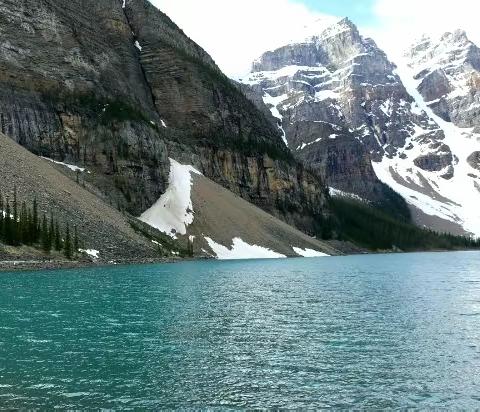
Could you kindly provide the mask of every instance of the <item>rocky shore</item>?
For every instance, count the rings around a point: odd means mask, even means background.
[[[172,256],[172,258],[145,259],[112,261],[108,262],[102,261],[89,261],[85,260],[73,261],[51,260],[47,261],[35,260],[16,261],[12,260],[0,261],[0,272],[25,271],[43,271],[63,269],[70,269],[94,267],[108,266],[142,264],[175,263],[188,260]]]

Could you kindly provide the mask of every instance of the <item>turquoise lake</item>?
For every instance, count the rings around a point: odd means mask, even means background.
[[[113,408],[117,409],[194,408],[404,408],[480,408],[480,253],[463,252],[339,257],[331,258],[218,262],[210,261],[159,265],[111,267],[46,272],[0,273],[0,409],[19,408]]]

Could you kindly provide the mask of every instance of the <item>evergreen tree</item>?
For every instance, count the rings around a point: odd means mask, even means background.
[[[69,223],[67,221],[65,238],[64,245],[64,254],[67,259],[71,259],[72,257],[72,245],[70,231]]]
[[[4,206],[3,195],[0,191],[0,240],[4,240],[5,239],[4,220]]]
[[[20,235],[18,218],[19,218],[18,214],[17,195],[17,188],[15,184],[14,188],[13,201],[13,221],[12,228],[13,244],[18,244],[21,242]]]
[[[79,244],[78,234],[77,227],[75,224],[74,229],[74,233],[73,250],[74,254],[77,254],[80,247]]]
[[[22,203],[20,214],[20,235],[21,243],[26,244],[30,243],[29,242],[29,217],[26,204],[27,203],[23,202]]]
[[[31,230],[31,235],[32,243],[37,243],[39,239],[39,227],[38,210],[38,206],[37,201],[35,196],[33,203],[32,221]]]
[[[54,246],[56,251],[61,251],[62,249],[62,242],[59,226],[58,219],[55,224],[55,229]]]
[[[43,214],[42,222],[41,227],[40,233],[41,241],[41,245],[44,252],[49,253],[51,249],[51,246],[49,238],[48,227],[47,219],[45,214]]]
[[[5,216],[5,238],[4,236],[5,241],[8,245],[12,245],[14,241],[13,226],[11,215],[11,211],[10,204],[8,196],[6,201]]]
[[[51,249],[53,245],[54,246],[55,239],[55,235],[54,216],[52,211],[50,215],[50,220],[48,233],[50,245],[50,247]]]
[[[29,207],[27,210],[27,215],[26,230],[27,232],[26,237],[27,239],[26,244],[29,245],[33,244],[33,220],[32,211]]]

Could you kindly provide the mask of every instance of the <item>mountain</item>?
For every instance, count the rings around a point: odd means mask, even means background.
[[[252,66],[251,73],[241,79],[247,94],[260,107],[269,108],[288,145],[298,159],[321,173],[334,194],[339,190],[359,197],[373,206],[389,211],[391,215],[408,221],[411,217],[418,225],[457,234],[480,234],[476,215],[473,210],[480,183],[474,169],[465,163],[468,156],[473,163],[478,158],[472,149],[467,155],[465,147],[477,144],[471,130],[460,130],[460,139],[452,135],[452,124],[440,118],[427,107],[423,98],[412,84],[416,80],[400,66],[392,63],[372,39],[364,38],[353,23],[346,18],[329,27],[321,29],[316,35],[263,54]],[[403,196],[402,200],[391,188]]]
[[[363,38],[354,24],[346,18],[302,42],[292,44],[264,54],[253,64],[252,73],[241,81],[263,97],[263,102],[270,107],[286,137],[288,145],[298,158],[320,171],[330,186],[343,191],[354,193],[365,199],[406,214],[400,200],[379,181],[371,165],[371,160],[379,160],[384,156],[395,156],[414,128],[409,124],[414,121],[429,129],[428,118],[419,111],[394,72],[395,67],[371,39]]]
[[[0,5],[0,130],[36,155],[87,168],[92,172],[84,177],[112,205],[137,217],[154,204],[167,189],[171,158],[196,167],[204,175],[248,201],[313,235],[322,230],[320,223],[328,212],[328,193],[322,179],[298,162],[283,144],[279,131],[218,68],[209,55],[188,37],[164,14],[146,0],[40,0],[4,0]]]
[[[476,132],[480,134],[480,49],[468,39],[467,34],[460,29],[452,33],[448,32],[437,39],[425,36],[416,43],[404,54],[408,65],[414,72],[414,77],[418,82],[418,90],[427,104],[437,116],[462,128],[474,128]]]
[[[480,218],[475,206],[480,200],[480,178],[478,160],[480,153],[480,136],[477,125],[480,120],[479,111],[475,112],[475,103],[478,99],[478,87],[473,84],[478,74],[478,48],[468,40],[464,32],[458,30],[454,33],[445,33],[437,43],[425,38],[406,53],[404,58],[397,61],[398,67],[397,72],[401,77],[407,89],[418,105],[428,116],[432,125],[436,128],[436,138],[426,141],[413,136],[404,159],[399,158],[385,159],[375,167],[379,177],[404,196],[418,211],[417,218],[420,223],[458,233],[451,223],[460,226],[463,231],[478,236],[480,235]],[[438,225],[439,218],[448,223]]]
[[[142,214],[139,219],[184,244],[190,241],[196,255],[213,256],[223,259],[288,257],[297,256],[321,256],[342,254],[334,245],[308,236],[269,214],[207,178],[190,165],[182,165],[171,158],[171,168],[169,178],[169,186],[158,202]],[[348,245],[336,243],[343,249]]]
[[[17,189],[18,204],[37,202],[40,215],[52,213],[64,229],[68,222],[72,231],[76,226],[84,251],[84,258],[102,262],[146,261],[175,256],[186,252],[188,238],[194,235],[195,256],[215,256],[216,246],[225,244],[228,249],[235,239],[242,239],[244,257],[251,257],[258,253],[265,253],[259,257],[279,256],[300,256],[309,252],[318,255],[337,255],[342,253],[333,247],[306,235],[242,199],[203,176],[197,176],[191,190],[179,191],[178,172],[178,168],[169,174],[175,184],[171,189],[175,190],[185,198],[195,216],[187,235],[170,238],[161,233],[164,227],[158,227],[159,231],[155,230],[156,225],[146,226],[142,221],[120,212],[107,203],[108,199],[101,199],[95,188],[85,183],[84,178],[90,171],[76,166],[36,156],[0,132],[0,193],[13,200],[13,188]],[[3,250],[0,246],[0,258],[9,260],[45,259],[44,255],[31,248]],[[158,219],[163,215],[153,214]],[[181,171],[186,169],[179,165]],[[240,253],[233,248],[232,252]]]

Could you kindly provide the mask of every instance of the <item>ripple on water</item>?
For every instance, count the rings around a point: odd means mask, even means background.
[[[340,258],[241,262],[190,262],[179,264],[104,268],[38,273],[3,274],[0,278],[0,404],[6,408],[77,409],[118,408],[298,408],[448,408],[479,409],[480,361],[478,345],[480,341],[480,254],[458,253],[344,257]]]

